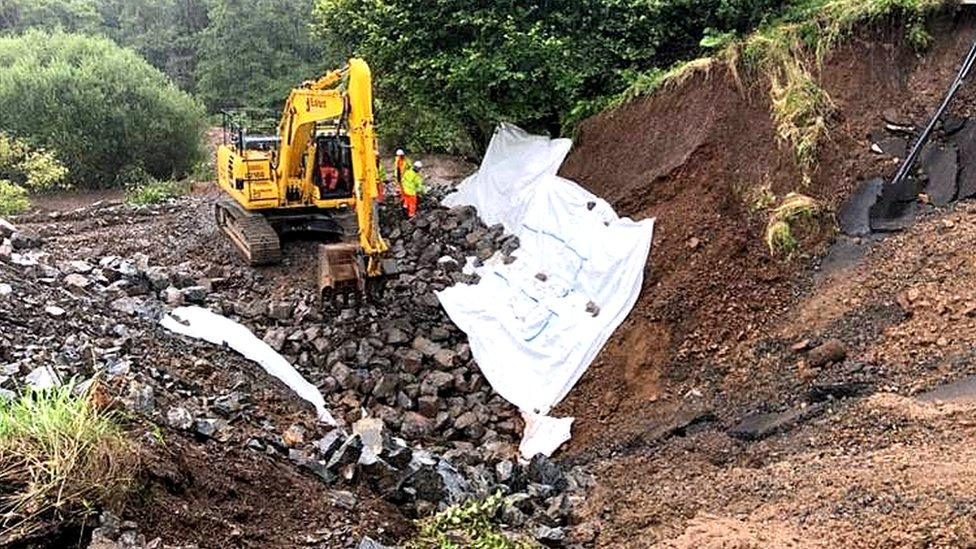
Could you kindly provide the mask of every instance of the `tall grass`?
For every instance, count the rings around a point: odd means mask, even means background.
[[[904,36],[909,46],[920,49],[929,45],[931,38],[926,29],[926,23],[931,16],[951,3],[951,0],[800,0],[777,19],[745,37],[734,41],[722,40],[722,48],[712,56],[679,64],[666,71],[658,69],[636,76],[630,88],[605,103],[610,107],[618,106],[637,97],[651,94],[686,81],[691,74],[712,68],[717,60],[723,62],[739,83],[745,78],[768,83],[771,115],[775,123],[778,137],[793,148],[796,162],[806,180],[818,163],[820,149],[829,132],[830,119],[836,108],[828,93],[820,86],[818,79],[824,59],[860,27],[885,22],[902,24],[905,28]]]
[[[798,243],[793,233],[793,226],[799,220],[812,218],[820,212],[821,208],[818,202],[807,196],[795,193],[789,193],[778,206],[771,211],[765,234],[765,240],[769,250],[772,255],[790,256],[797,250]]]
[[[36,535],[51,520],[65,525],[83,521],[103,507],[118,503],[130,486],[134,474],[135,454],[112,415],[96,407],[88,394],[76,397],[73,384],[43,391],[29,391],[10,401],[0,401],[0,544]]]

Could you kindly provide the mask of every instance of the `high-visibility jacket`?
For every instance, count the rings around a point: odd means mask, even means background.
[[[421,175],[415,171],[412,167],[408,167],[406,171],[403,173],[402,184],[402,189],[403,193],[410,196],[414,196],[418,194],[424,194],[427,190]]]

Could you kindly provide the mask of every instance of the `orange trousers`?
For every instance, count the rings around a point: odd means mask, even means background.
[[[402,193],[403,204],[407,211],[407,215],[411,218],[415,216],[418,202],[418,198],[417,195],[409,195],[405,193]]]

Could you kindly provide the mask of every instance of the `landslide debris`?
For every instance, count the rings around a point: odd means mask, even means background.
[[[583,471],[564,471],[547,460],[518,464],[516,445],[522,426],[518,411],[493,392],[473,361],[464,335],[448,319],[433,293],[456,283],[478,283],[465,265],[485,260],[498,251],[512,261],[519,242],[498,227],[484,227],[473,208],[442,209],[430,202],[414,220],[388,206],[384,229],[402,271],[388,282],[384,299],[329,317],[320,306],[314,291],[312,243],[290,242],[284,265],[263,269],[247,267],[211,224],[211,197],[188,197],[157,206],[131,206],[108,200],[66,212],[39,213],[16,218],[16,228],[4,226],[0,256],[0,356],[6,364],[0,386],[9,395],[25,385],[41,387],[73,379],[83,385],[100,376],[125,409],[150,426],[179,439],[182,453],[201,443],[210,453],[226,447],[287,463],[332,490],[362,492],[395,504],[402,517],[424,516],[447,506],[500,492],[505,498],[501,517],[505,525],[564,540],[573,501],[589,484]],[[258,367],[227,350],[171,334],[157,324],[169,309],[185,305],[205,306],[242,323],[291,361],[323,394],[341,426],[333,431],[316,422],[311,409]],[[165,541],[194,541],[184,525],[168,522],[159,533]],[[137,510],[143,531],[152,530],[159,514]],[[167,540],[167,527],[178,536]]]

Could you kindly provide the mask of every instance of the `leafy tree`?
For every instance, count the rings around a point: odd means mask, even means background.
[[[197,53],[197,95],[213,110],[228,107],[279,107],[291,88],[300,82],[317,76],[331,65],[324,56],[320,44],[312,39],[308,26],[313,0],[211,0],[209,7],[209,26],[201,33]]]
[[[199,157],[204,113],[200,105],[134,52],[120,47],[108,39],[59,32],[49,33],[33,30],[19,36],[0,38],[0,129],[33,145],[56,150],[60,161],[69,169],[75,183],[86,186],[107,186],[113,184],[116,174],[127,166],[140,165],[154,177],[166,179],[187,173]]]
[[[15,33],[31,28],[62,29],[68,31],[99,32],[102,28],[99,7],[101,0],[0,0],[0,32]]]
[[[315,31],[335,54],[364,56],[376,71],[384,121],[394,121],[393,135],[424,134],[420,121],[434,121],[447,131],[459,127],[476,145],[484,146],[495,123],[505,120],[558,134],[576,104],[623,90],[639,73],[696,54],[707,29],[734,32],[754,27],[766,14],[782,5],[784,0],[548,0],[541,2],[434,0],[317,0],[314,19]]]
[[[169,76],[184,90],[193,90],[195,86],[196,51],[199,34],[208,25],[208,6],[206,0],[101,0],[101,14],[107,34],[120,44],[135,50],[154,66]]]

